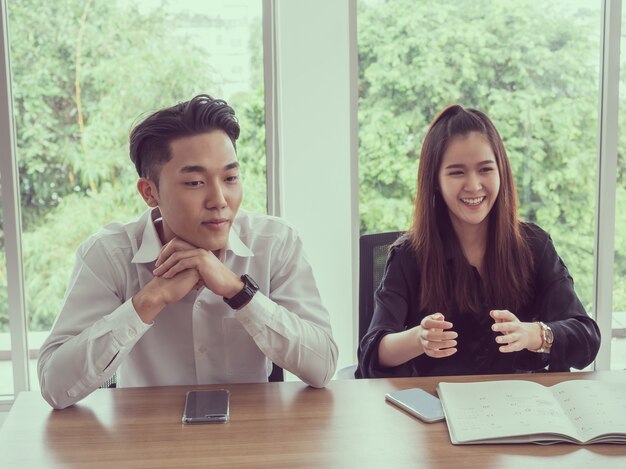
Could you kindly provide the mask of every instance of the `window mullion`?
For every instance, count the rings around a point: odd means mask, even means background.
[[[280,144],[280,139],[278,122],[279,114],[278,98],[279,94],[278,63],[277,65],[278,55],[276,50],[277,40],[277,11],[275,0],[263,0],[263,53],[265,112],[266,162],[266,180],[267,214],[275,216],[282,216],[283,206],[281,197]]]
[[[0,165],[5,243],[7,278],[9,320],[11,336],[11,355],[13,368],[15,396],[22,391],[30,389],[25,301],[21,247],[21,225],[18,170],[16,157],[14,123],[12,111],[12,102],[10,68],[10,60],[7,24],[7,6],[5,0],[0,0]]]
[[[593,310],[603,338],[596,362],[596,369],[609,369],[612,331],[612,293],[614,262],[614,245],[618,133],[620,55],[621,13],[621,0],[604,0],[602,19],[601,84],[600,97],[600,114],[598,143],[599,153],[597,189],[596,234],[594,292]]]

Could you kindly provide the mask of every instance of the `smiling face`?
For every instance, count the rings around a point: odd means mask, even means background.
[[[447,207],[453,227],[458,234],[466,230],[478,227],[486,227],[488,216],[498,196],[500,187],[500,178],[495,155],[487,138],[478,132],[471,133],[453,138],[445,151],[438,174],[439,188]]]
[[[138,188],[147,204],[152,207],[159,207],[162,217],[162,223],[159,232],[163,245],[175,237],[180,238],[197,247],[216,252],[226,247],[229,231],[242,200],[243,191],[239,178],[239,165],[234,147],[227,134],[220,130],[215,130],[207,133],[176,139],[170,143],[171,159],[160,168],[158,183],[142,177],[138,183]]]

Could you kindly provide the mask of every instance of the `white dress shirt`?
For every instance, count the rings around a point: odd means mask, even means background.
[[[160,215],[158,208],[149,210],[136,221],[126,224],[111,224],[82,244],[77,251],[75,265],[61,310],[51,333],[40,350],[38,369],[42,395],[54,408],[64,408],[79,401],[101,385],[116,372],[119,387],[252,382],[267,382],[273,362],[315,387],[324,387],[334,374],[338,352],[332,334],[328,311],[322,306],[319,293],[299,236],[285,221],[274,217],[239,211],[231,228],[223,262],[237,275],[248,274],[259,284],[259,290],[248,304],[240,310],[233,310],[218,296],[206,288],[192,291],[179,302],[165,307],[151,324],[144,324],[133,307],[132,297],[153,278],[152,272],[162,246],[154,224]]]

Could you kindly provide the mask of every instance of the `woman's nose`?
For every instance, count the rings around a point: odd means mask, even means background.
[[[470,174],[467,178],[465,184],[465,190],[469,192],[474,192],[478,191],[483,188],[479,178],[475,175]]]

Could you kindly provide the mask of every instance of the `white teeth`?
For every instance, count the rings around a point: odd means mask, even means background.
[[[479,197],[477,198],[463,198],[461,199],[463,203],[470,205],[477,205],[481,203],[484,199],[486,197]]]

